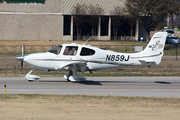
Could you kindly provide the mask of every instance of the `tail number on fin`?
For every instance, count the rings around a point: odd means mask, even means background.
[[[129,61],[130,56],[128,55],[129,56],[121,55],[107,55],[106,57],[106,61]]]

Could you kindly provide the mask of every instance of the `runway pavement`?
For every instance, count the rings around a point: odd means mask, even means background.
[[[107,95],[114,96],[134,96],[155,97],[180,97],[180,77],[87,77],[86,81],[76,83],[68,82],[61,77],[47,77],[43,78],[40,80],[32,82],[28,82],[23,78],[18,77],[14,78],[13,77],[11,78],[0,78],[0,93],[3,94],[4,92],[4,86],[6,83],[6,87],[7,91],[6,94],[55,94],[66,95],[64,94],[71,95],[102,95],[109,96]]]

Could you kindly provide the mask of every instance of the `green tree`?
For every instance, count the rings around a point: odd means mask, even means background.
[[[164,19],[167,15],[167,14],[171,12],[172,13],[179,13],[179,11],[177,12],[177,8],[180,7],[179,4],[179,0],[127,0],[126,3],[126,12],[133,17],[135,17],[144,28],[146,32],[146,38],[149,42],[150,38],[150,31],[155,28],[158,24],[159,23],[164,20]],[[174,2],[176,3],[173,3]]]

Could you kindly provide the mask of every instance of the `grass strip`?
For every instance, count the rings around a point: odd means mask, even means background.
[[[170,98],[148,97],[133,97],[111,96],[99,96],[77,95],[51,95],[29,94],[8,94],[6,95],[0,94],[0,113],[1,119],[6,120],[12,119],[15,120],[22,120],[26,119],[33,120],[55,120],[59,119],[64,120],[82,120],[86,119],[87,120],[101,120],[99,119],[107,120],[111,119],[116,120],[145,120],[143,119],[150,120],[167,120],[172,119],[170,120],[175,120],[180,118],[180,98]]]

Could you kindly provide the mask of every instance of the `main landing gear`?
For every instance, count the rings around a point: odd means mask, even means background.
[[[72,82],[76,82],[86,80],[86,78],[85,77],[77,76],[77,68],[76,64],[73,64],[73,67],[71,71],[69,71],[69,74],[64,75],[64,78],[68,81]]]

